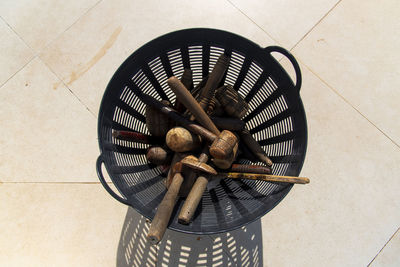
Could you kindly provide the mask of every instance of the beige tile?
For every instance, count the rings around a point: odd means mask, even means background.
[[[376,267],[380,266],[385,267],[393,267],[400,266],[400,234],[399,229],[396,234],[393,237],[388,243],[374,260],[370,266],[372,267]]]
[[[33,56],[33,51],[27,47],[24,43],[12,30],[4,21],[0,19],[0,36],[2,36],[2,40],[0,43],[0,51],[2,51],[0,55],[0,70],[1,68],[0,77],[0,86],[2,85],[13,75],[29,61]]]
[[[400,115],[400,110],[399,106],[400,96],[398,89],[400,82],[400,54],[397,50],[400,46],[400,36],[396,33],[400,30],[399,9],[399,2],[394,0],[381,2],[348,0],[341,2],[299,45],[294,51],[302,61],[353,105],[363,114],[398,144],[400,144],[400,124],[398,119]]]
[[[198,27],[205,27],[222,29],[237,33],[246,37],[263,46],[272,45],[273,41],[234,7],[224,0],[212,1],[159,1],[153,2],[121,0],[117,1],[103,1],[66,32],[44,52],[40,56],[65,82],[93,112],[97,113],[103,93],[107,84],[116,70],[129,55],[145,43],[163,34],[180,29]]]
[[[127,208],[110,197],[99,184],[36,184],[32,183],[24,184],[5,184],[0,184],[0,227],[2,231],[0,238],[0,266],[115,266],[119,238]]]
[[[306,159],[301,175],[312,179],[309,185],[296,185],[284,200],[274,209],[262,218],[264,262],[266,266],[305,266],[366,266],[380,250],[398,227],[400,203],[400,183],[398,178],[400,174],[400,150],[379,131],[302,65],[303,83],[301,94],[307,115],[308,125],[308,146]]]
[[[228,0],[234,5],[247,15],[252,20],[264,30],[268,33],[283,46],[288,49],[290,49],[324,16],[339,0],[326,0],[320,1],[316,0],[308,1],[300,1],[292,0],[286,1],[274,0],[270,1],[254,0],[241,1],[239,0]]]
[[[52,182],[97,181],[95,170],[95,161],[99,152],[97,144],[96,119],[71,93],[68,89],[60,85],[55,90],[52,86],[60,81],[55,76],[39,59],[35,59],[3,86],[0,91],[1,106],[0,113],[0,118],[2,133],[0,137],[0,181],[8,181],[17,182],[26,181],[31,182],[48,181]]]
[[[0,14],[23,39],[27,42],[29,46],[37,52],[44,47],[44,46],[63,32],[77,20],[90,8],[96,4],[99,0],[67,1],[55,0],[57,1],[35,0],[4,0],[0,2]]]

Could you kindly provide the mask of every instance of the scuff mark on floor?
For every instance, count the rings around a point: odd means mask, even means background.
[[[117,39],[122,29],[122,26],[118,26],[114,31],[106,42],[100,50],[94,55],[92,59],[85,64],[84,64],[77,70],[72,72],[69,77],[68,81],[65,84],[70,85],[84,74],[98,62],[107,52],[113,45]],[[53,84],[53,88],[55,91],[60,84],[60,82]]]
[[[107,52],[112,46],[115,42],[122,29],[121,25],[114,30],[114,31],[107,41],[103,46],[90,61],[85,64],[79,69],[78,70],[71,73],[69,81],[68,80],[67,85],[70,85],[85,73],[99,61]]]

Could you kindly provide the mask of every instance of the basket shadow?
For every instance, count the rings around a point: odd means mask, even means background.
[[[147,241],[146,236],[150,225],[144,217],[131,208],[128,208],[127,214],[124,223],[118,247],[116,267],[139,266],[247,266],[263,266],[263,258],[261,221],[258,220],[239,229],[226,233],[210,235],[193,235],[167,230],[162,241],[157,245],[152,245]]]

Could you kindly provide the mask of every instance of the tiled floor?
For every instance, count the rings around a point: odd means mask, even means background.
[[[399,120],[400,48],[400,4],[396,0],[380,1],[333,0],[315,1],[264,1],[258,0],[170,1],[87,0],[83,1],[7,0],[0,3],[1,62],[0,85],[0,211],[0,266],[175,266],[179,264],[190,266],[365,266],[400,266],[400,125]],[[296,186],[278,206],[260,220],[230,233],[200,237],[168,231],[158,247],[150,246],[144,239],[149,226],[144,218],[112,199],[98,182],[95,172],[95,161],[98,154],[96,124],[99,105],[105,88],[112,75],[125,58],[142,45],[160,35],[175,30],[193,27],[211,27],[235,32],[263,46],[277,44],[291,50],[300,63],[303,76],[301,94],[307,115],[309,134],[307,156],[301,175],[312,178],[307,186]],[[290,71],[290,65],[283,59],[282,64]]]

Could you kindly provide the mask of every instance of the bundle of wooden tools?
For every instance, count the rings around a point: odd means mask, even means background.
[[[249,106],[237,91],[230,85],[221,84],[230,62],[230,58],[223,53],[218,59],[211,73],[206,77],[194,88],[191,69],[185,69],[180,80],[173,76],[166,81],[177,97],[174,105],[167,101],[159,101],[152,97],[143,93],[140,98],[146,105],[146,124],[151,135],[134,132],[120,131],[112,132],[115,138],[150,144],[146,154],[147,160],[151,163],[161,166],[163,170],[169,169],[165,184],[168,189],[155,214],[148,233],[148,238],[152,243],[156,244],[162,239],[178,197],[186,198],[178,216],[178,221],[183,224],[189,224],[197,208],[209,181],[216,178],[243,179],[305,184],[310,182],[308,178],[271,175],[272,162],[258,143],[246,128],[242,119],[247,113]],[[234,163],[239,155],[253,162],[258,161],[265,165],[243,165]]]

